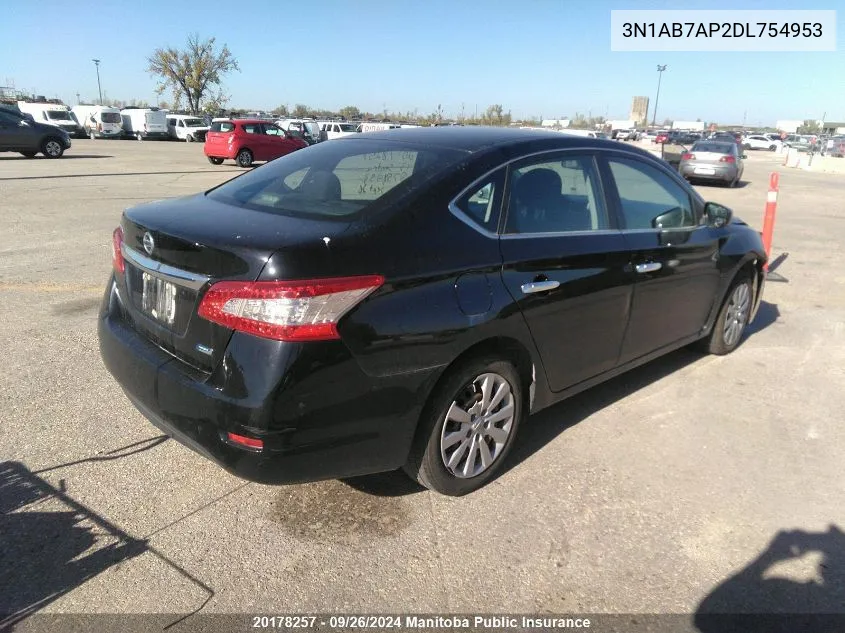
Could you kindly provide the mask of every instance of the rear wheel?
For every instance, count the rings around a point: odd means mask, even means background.
[[[243,168],[247,168],[251,166],[253,162],[253,155],[251,151],[247,149],[242,149],[237,153],[236,161],[239,166]]]
[[[751,277],[746,273],[741,273],[733,282],[709,336],[701,341],[699,346],[702,351],[717,355],[724,355],[733,351],[739,344],[746,326],[747,326],[753,303],[753,289]]]
[[[139,131],[136,135],[136,138],[139,142],[143,140],[143,136]]]
[[[90,131],[89,134],[89,136],[90,140],[94,140],[96,139],[96,135],[94,131]]]
[[[774,145],[775,144],[769,146],[769,151],[776,151],[777,147],[778,146]]]
[[[45,157],[53,159],[56,158],[60,158],[64,152],[64,148],[61,142],[55,138],[52,137],[45,139],[40,150]]]
[[[37,153],[38,152],[28,151],[22,151],[24,152],[19,152],[25,157],[31,159],[35,157]]]
[[[210,157],[207,157],[209,162],[214,165],[219,165],[223,163],[223,158],[208,156]]]
[[[186,136],[186,142],[194,142],[195,139],[194,139],[193,135],[190,135],[190,134]]]
[[[492,479],[500,468],[511,448],[519,426],[526,413],[523,384],[518,373],[511,363],[492,356],[486,356],[470,360],[456,367],[432,394],[421,417],[418,434],[404,469],[408,475],[429,489],[451,496],[460,496],[480,488]]]

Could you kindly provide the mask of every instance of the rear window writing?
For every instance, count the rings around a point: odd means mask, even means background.
[[[448,169],[463,156],[464,152],[442,148],[421,148],[380,141],[343,140],[318,144],[307,149],[294,152],[233,180],[209,192],[209,197],[247,208],[294,215],[326,217],[350,217],[366,209],[387,205],[425,184],[435,175]]]

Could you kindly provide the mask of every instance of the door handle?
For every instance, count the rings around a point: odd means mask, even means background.
[[[662,263],[656,262],[650,262],[646,263],[637,264],[635,267],[636,272],[641,274],[653,272],[660,270],[662,267]]]
[[[530,294],[554,290],[560,286],[560,281],[546,280],[544,281],[537,281],[526,283],[521,286],[521,289],[524,294]]]

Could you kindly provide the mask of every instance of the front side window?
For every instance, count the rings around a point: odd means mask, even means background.
[[[508,210],[506,232],[513,234],[574,232],[579,231],[605,230],[609,228],[608,215],[602,198],[595,161],[591,156],[569,156],[552,160],[544,159],[524,164],[512,170],[510,174]]]
[[[280,128],[274,125],[265,124],[263,127],[264,134],[274,136],[279,136],[284,137],[285,135],[284,131]]]
[[[46,113],[48,119],[55,121],[72,121],[69,112],[64,110],[47,110]]]
[[[351,219],[363,212],[383,210],[402,197],[415,191],[437,175],[446,172],[464,156],[464,152],[442,148],[426,148],[398,143],[362,141],[356,139],[341,143],[323,143],[315,145],[306,152],[294,152],[233,180],[209,192],[209,197],[238,206],[280,214],[306,217]]]
[[[620,158],[611,158],[608,162],[619,195],[625,230],[681,228],[695,226],[696,222],[690,197],[686,190],[669,176],[658,169],[640,161]]]

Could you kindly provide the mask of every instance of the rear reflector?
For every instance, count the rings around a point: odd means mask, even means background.
[[[720,162],[733,163],[737,162],[736,161],[734,157],[730,155],[726,155],[728,156],[723,156],[720,158]]]
[[[121,227],[117,227],[113,233],[112,248],[113,262],[113,266],[116,272],[124,273],[125,269],[125,264],[121,249],[123,242],[123,232]]]
[[[259,450],[263,449],[263,440],[252,438],[228,432],[227,434],[227,438],[230,442],[250,448]]]
[[[285,341],[309,341],[338,339],[337,323],[342,316],[385,282],[381,275],[293,281],[241,282],[220,282],[213,285],[204,296],[198,309],[198,316],[232,329],[262,337]]]

